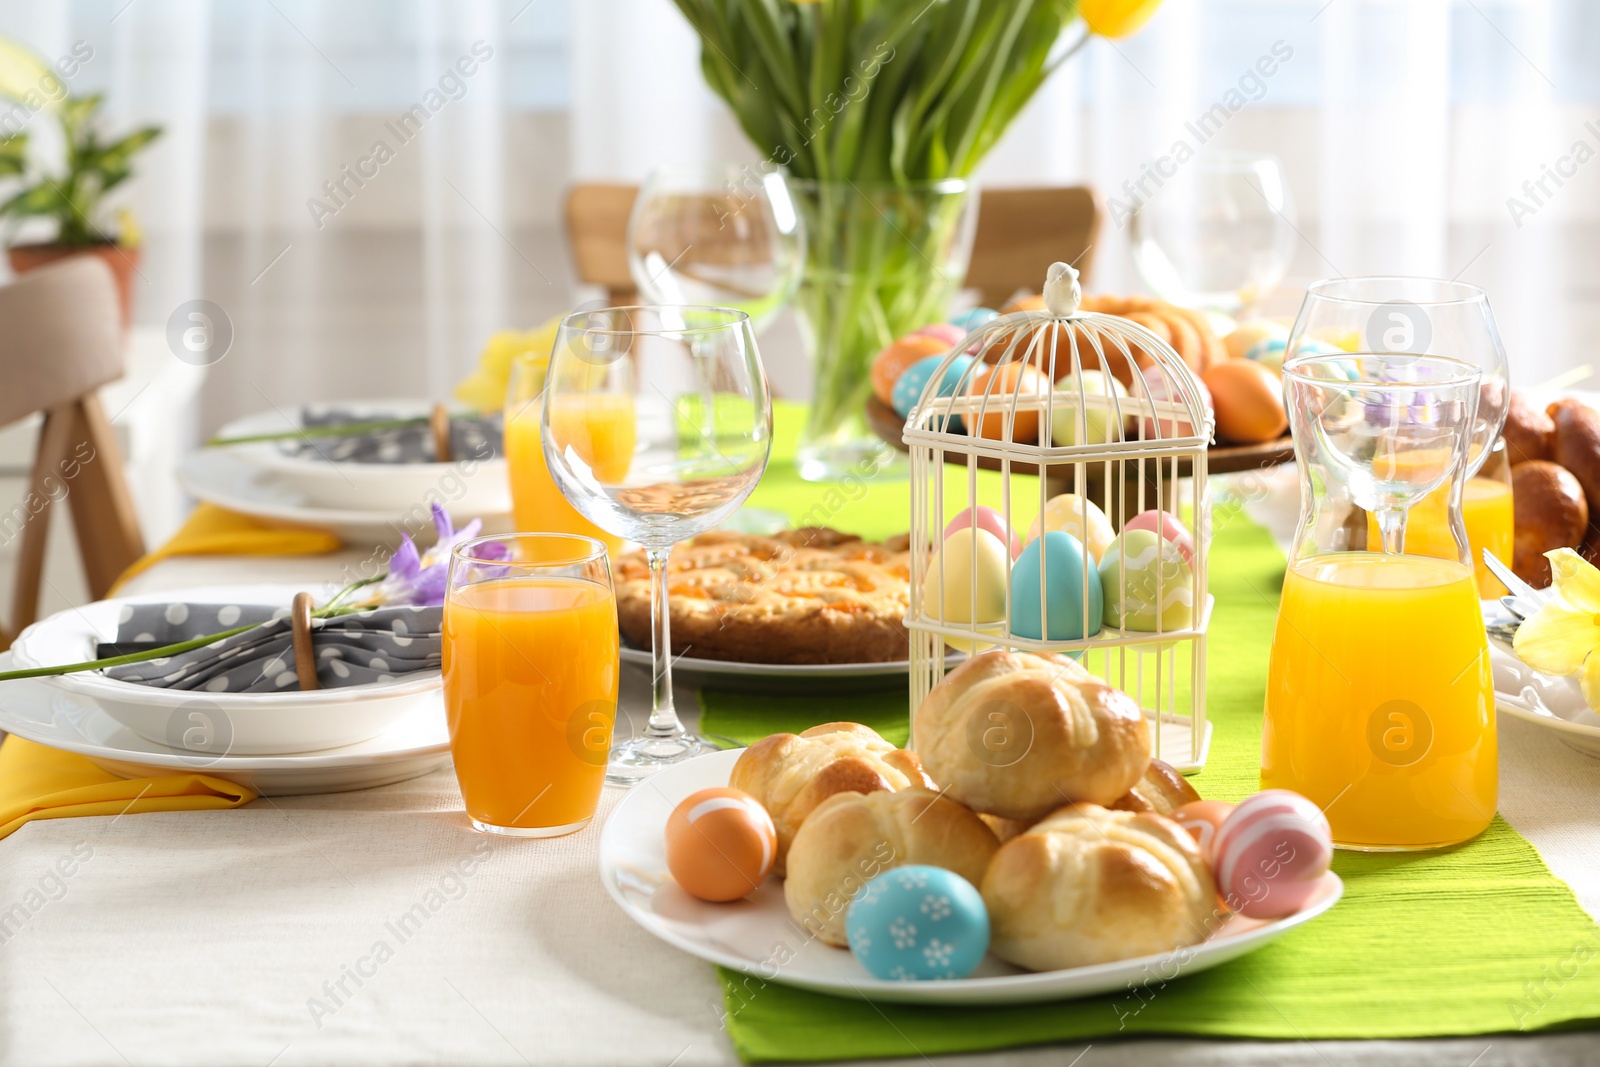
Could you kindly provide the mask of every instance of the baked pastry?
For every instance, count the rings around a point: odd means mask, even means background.
[[[818,725],[799,734],[783,733],[770,735],[745,750],[733,766],[728,785],[754,796],[771,814],[779,842],[773,871],[782,877],[789,846],[802,823],[821,802],[840,792],[898,791],[912,786],[935,788],[916,753],[897,748],[866,725],[840,722]]]
[[[903,865],[924,864],[951,870],[978,886],[999,843],[988,827],[971,810],[929,789],[913,787],[899,792],[837,793],[816,807],[800,828],[789,849],[784,893],[791,917],[826,943],[844,947],[846,911],[857,891],[880,872]]]
[[[1169,817],[1183,805],[1203,799],[1190,783],[1171,765],[1159,759],[1151,759],[1141,779],[1125,794],[1109,806],[1113,809],[1134,812],[1155,812]]]
[[[672,653],[708,659],[787,664],[894,661],[908,659],[909,639],[902,620],[909,604],[909,539],[904,536],[879,544],[823,527],[807,527],[766,537],[713,530],[675,548],[668,569]],[[648,649],[651,641],[650,578],[644,554],[635,552],[618,559],[616,588],[619,628],[628,641]]]
[[[1555,424],[1549,414],[1539,408],[1520,393],[1512,392],[1502,433],[1507,447],[1509,462],[1514,465],[1529,461],[1554,459]]]
[[[1550,405],[1547,411],[1554,423],[1553,460],[1573,474],[1584,491],[1591,521],[1600,516],[1600,415],[1576,398],[1564,397]]]
[[[1582,487],[1571,472],[1556,463],[1544,460],[1532,460],[1516,464],[1511,471],[1514,514],[1514,555],[1512,566],[1517,575],[1536,589],[1548,588],[1552,579],[1550,563],[1544,554],[1560,547],[1574,547],[1585,541],[1590,514]]]
[[[1131,697],[1100,680],[1067,655],[996,649],[971,657],[936,685],[913,714],[913,738],[925,766],[951,797],[975,811],[1032,822],[1065,804],[1079,800],[1110,805],[1138,783],[1149,763],[1149,733],[1141,708]]]
[[[1092,804],[1077,804],[1063,808],[998,849],[980,886],[991,920],[991,950],[998,957],[1033,971],[1070,968],[1165,952],[1205,940],[1219,908],[1214,878],[1193,837],[1175,822],[1162,815],[1109,810]]]
[[[1079,310],[1114,315],[1140,323],[1169,345],[1196,374],[1203,374],[1213,362],[1226,358],[1226,348],[1203,314],[1146,296],[1122,296],[1095,294],[1082,296]],[[1010,348],[1019,359],[1037,343],[1031,362],[1043,370],[1050,371],[1051,339],[1042,326],[1029,326],[999,333],[991,339],[981,356],[994,363]],[[1140,371],[1154,363],[1154,356],[1139,345],[1128,341],[1132,367],[1116,345],[1100,333],[1098,343],[1108,369],[1126,387],[1132,390]],[[1070,341],[1066,324],[1055,324],[1053,377],[1059,379],[1072,372]],[[1102,360],[1095,352],[1094,342],[1080,335],[1078,341],[1079,361],[1084,369],[1100,369]],[[1018,311],[1036,311],[1045,309],[1043,297],[1036,295],[1015,300],[1001,308],[1002,314]]]

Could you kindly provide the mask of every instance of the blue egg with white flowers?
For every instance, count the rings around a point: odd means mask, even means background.
[[[975,307],[952,316],[950,323],[970,333],[992,320],[998,317],[999,313],[993,309],[985,307]]]
[[[1048,640],[1076,640],[1100,632],[1103,624],[1103,588],[1098,568],[1077,538],[1065,532],[1049,531],[1027,544],[1011,568],[1009,628],[1013,634],[1032,639],[1045,639],[1045,618],[1048,614]]]
[[[906,418],[922,396],[929,381],[937,372],[945,357],[940,355],[933,355],[918,361],[905,370],[896,381],[891,394],[891,405],[902,418]],[[965,373],[974,361],[972,356],[959,355],[953,361],[940,380],[936,395],[943,397],[954,396],[959,388]]]
[[[851,952],[874,978],[890,981],[907,981],[966,978],[980,965],[989,947],[991,925],[983,899],[973,884],[952,871],[928,865],[908,865],[884,871],[867,883],[852,901],[846,914],[846,935]]]

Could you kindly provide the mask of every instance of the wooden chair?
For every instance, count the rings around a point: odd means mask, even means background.
[[[985,306],[998,307],[1020,290],[1039,292],[1049,263],[1062,259],[1072,262],[1087,280],[1101,215],[1099,196],[1088,186],[981,190],[977,230],[966,286],[977,289]],[[627,228],[638,185],[607,183],[579,183],[569,190],[565,210],[567,235],[581,282],[606,288],[608,301],[614,306],[636,303],[638,296],[628,269]]]
[[[8,647],[18,632],[36,619],[52,505],[64,500],[71,512],[90,595],[104,597],[117,577],[145,551],[114,431],[102,408],[96,389],[123,375],[123,339],[116,285],[108,267],[95,257],[76,258],[30,272],[0,291],[0,379],[7,385],[0,395],[0,426],[10,425],[38,411],[44,416],[25,496],[10,511],[0,512],[0,544],[21,535],[10,626],[0,626],[0,647]]]

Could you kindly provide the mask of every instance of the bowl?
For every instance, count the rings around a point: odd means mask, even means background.
[[[80,698],[88,699],[140,737],[176,750],[217,755],[288,755],[334,748],[371,739],[430,701],[442,686],[441,674],[429,671],[403,676],[394,682],[318,690],[263,693],[215,693],[169,689],[115,680],[95,671],[43,677],[40,681]],[[241,585],[208,587],[104,600],[58,613],[25,628],[11,648],[16,668],[55,666],[94,659],[96,643],[114,641],[124,605],[167,602],[288,605],[303,586]]]

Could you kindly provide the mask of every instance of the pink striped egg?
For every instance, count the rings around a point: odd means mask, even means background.
[[[964,340],[967,334],[960,327],[949,323],[934,323],[915,330],[913,335],[931,337],[947,345],[952,347]]]
[[[1331,831],[1325,815],[1310,799],[1289,790],[1271,789],[1247,798],[1227,817],[1212,842],[1213,869],[1219,889],[1230,908],[1252,918],[1281,918],[1303,908],[1315,893],[1321,876],[1328,870],[1332,855]]]
[[[944,530],[944,538],[948,539],[955,531],[976,525],[978,529],[989,532],[1003,544],[1008,546],[1011,558],[1015,559],[1021,554],[1023,547],[1021,540],[1009,528],[1000,513],[991,508],[982,505],[961,510],[949,523]]]

